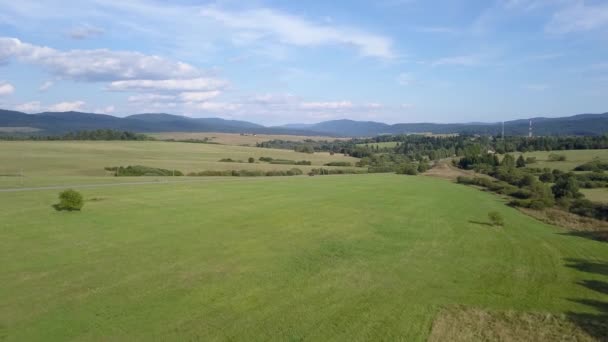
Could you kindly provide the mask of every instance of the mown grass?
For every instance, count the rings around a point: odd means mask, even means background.
[[[357,144],[357,146],[359,146],[363,147],[367,146],[371,148],[395,148],[393,147],[397,146],[398,142],[391,141],[393,142],[389,142],[369,143],[365,143]]]
[[[527,166],[534,167],[557,169],[564,171],[572,171],[575,167],[597,158],[604,161],[608,161],[608,150],[568,150],[566,151],[532,152],[524,153],[524,157],[536,157],[538,162]],[[549,161],[549,154],[557,154],[566,156],[566,161]],[[517,157],[520,154],[516,154]]]
[[[216,143],[230,145],[243,145],[254,146],[258,143],[274,140],[296,141],[297,142],[306,140],[323,141],[346,140],[346,138],[340,138],[325,136],[302,136],[292,135],[246,134],[243,135],[234,133],[195,132],[166,132],[162,133],[148,133],[147,135],[160,139],[169,140],[167,139],[182,140],[192,139],[197,140],[209,139],[209,141]]]
[[[597,202],[608,203],[608,189],[606,188],[597,188],[593,189],[581,189],[580,191],[584,194],[586,198],[592,201]]]
[[[279,340],[391,340],[424,341],[429,335],[435,315],[445,306],[458,305],[489,310],[561,314],[574,313],[592,318],[603,314],[591,303],[606,303],[608,298],[602,287],[584,285],[608,283],[608,257],[607,244],[569,235],[565,231],[539,222],[507,206],[496,196],[438,179],[378,174],[374,175],[215,180],[207,182],[82,189],[87,202],[81,213],[58,213],[51,208],[59,191],[0,193],[0,303],[0,333],[5,341],[122,340]],[[498,211],[505,219],[505,228],[493,228],[486,223],[489,211]]]
[[[231,170],[235,169],[262,170],[287,170],[294,167],[293,165],[275,165],[257,162],[260,157],[271,157],[276,159],[307,160],[312,162],[311,166],[296,166],[305,172],[333,161],[343,161],[355,163],[357,159],[337,154],[332,156],[327,153],[298,153],[290,150],[268,149],[251,147],[187,143],[136,141],[123,142],[87,141],[25,141],[13,142],[5,141],[0,143],[0,188],[20,186],[55,185],[59,179],[63,184],[70,184],[70,179],[88,182],[112,181],[111,173],[105,172],[104,167],[138,165],[168,169],[176,169],[185,173],[209,170]],[[218,161],[224,158],[246,161],[243,163],[223,163]],[[255,164],[246,163],[249,157],[255,158]]]

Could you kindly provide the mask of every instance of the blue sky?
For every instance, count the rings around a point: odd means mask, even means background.
[[[266,1],[174,1],[146,0],[124,1],[100,0],[65,1],[0,0],[0,107],[28,112],[78,110],[122,116],[146,112],[163,112],[199,117],[218,117],[251,121],[265,124],[306,123],[345,118],[390,122],[450,122],[495,121],[536,116],[557,116],[608,111],[608,1],[578,0],[488,0]]]

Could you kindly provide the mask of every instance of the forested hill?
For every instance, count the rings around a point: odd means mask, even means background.
[[[443,134],[456,133],[465,134],[499,135],[503,127],[501,123],[468,123],[464,124],[452,123],[443,124],[429,123],[403,123],[390,125],[384,123],[367,121],[339,120],[327,121],[315,124],[297,124],[274,127],[267,127],[246,121],[228,120],[216,118],[196,118],[167,114],[139,114],[121,118],[108,115],[77,112],[48,112],[37,114],[27,114],[15,111],[0,110],[0,133],[8,134],[22,130],[29,132],[35,131],[39,134],[61,134],[74,131],[106,129],[140,132],[215,132],[272,134],[315,135],[358,137],[386,134],[428,133]],[[544,136],[551,135],[600,135],[608,133],[608,113],[602,114],[586,114],[557,118],[532,118],[534,135]],[[505,135],[528,135],[529,119],[505,121]]]

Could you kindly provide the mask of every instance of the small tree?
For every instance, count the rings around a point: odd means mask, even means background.
[[[256,160],[252,157],[249,157],[248,160],[249,163],[254,163],[255,161]]]
[[[504,224],[504,219],[500,213],[498,212],[493,211],[493,212],[488,213],[488,217],[490,221],[493,226],[503,226]]]
[[[59,196],[60,202],[54,205],[54,208],[59,211],[65,210],[68,211],[80,211],[84,205],[84,201],[82,195],[76,191],[71,189],[69,189],[60,193]]]
[[[521,155],[517,158],[516,163],[516,167],[518,168],[522,168],[526,166],[526,162],[522,155]]]

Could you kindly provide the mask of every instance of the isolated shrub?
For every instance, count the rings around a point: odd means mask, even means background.
[[[397,174],[410,175],[416,175],[418,174],[418,170],[416,165],[409,163],[405,164],[404,164],[398,168],[397,173]]]
[[[249,157],[248,160],[249,163],[254,163],[255,161],[256,160],[252,157]]]
[[[420,161],[418,165],[417,171],[420,173],[424,173],[425,172],[431,168],[428,162],[424,161]]]
[[[71,189],[69,189],[64,191],[59,194],[59,198],[60,202],[53,207],[58,211],[78,211],[82,209],[84,202],[82,195],[78,192]]]
[[[544,183],[550,183],[554,182],[555,178],[552,172],[544,172],[539,176],[539,180]]]
[[[561,154],[557,154],[553,153],[548,155],[548,160],[553,162],[558,161],[566,161],[566,155]]]
[[[516,167],[518,168],[522,168],[526,166],[526,162],[522,155],[521,155],[517,158],[516,163]]]
[[[338,162],[330,162],[325,164],[325,166],[336,166],[349,167],[353,165],[349,162],[345,162],[342,161]]]
[[[503,226],[504,224],[504,219],[500,213],[495,211],[493,212],[488,213],[488,218],[493,226]]]

